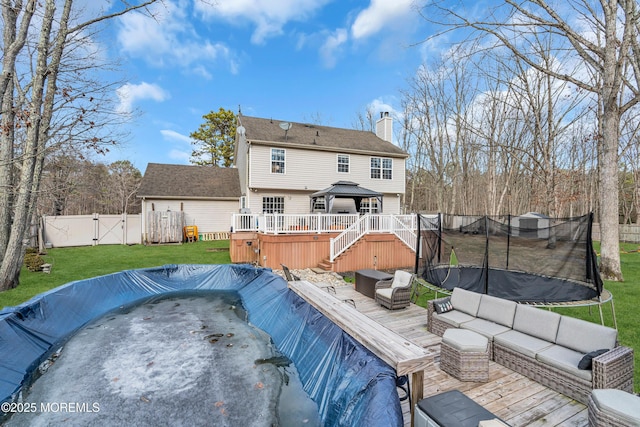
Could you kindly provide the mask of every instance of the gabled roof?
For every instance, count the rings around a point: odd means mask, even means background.
[[[182,165],[149,163],[142,179],[140,187],[136,197],[182,199],[237,199],[241,197],[239,174],[237,168],[226,168],[205,166]]]
[[[357,153],[376,154],[393,157],[408,157],[407,153],[395,145],[380,138],[371,132],[309,124],[290,122],[291,126],[287,133],[279,125],[285,121],[259,118],[242,115],[238,117],[239,125],[243,127],[248,141],[254,144],[286,146],[318,150],[325,150],[349,153],[347,152]]]

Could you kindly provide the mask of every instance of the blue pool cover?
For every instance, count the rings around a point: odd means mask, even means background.
[[[169,265],[152,269],[132,270],[70,283],[37,296],[21,305],[0,310],[0,400],[4,402],[13,400],[41,363],[69,337],[88,323],[113,310],[153,296],[188,290],[232,290],[240,294],[250,322],[270,335],[279,351],[295,363],[305,390],[318,406],[321,420],[324,426],[402,426],[403,420],[396,385],[395,371],[343,331],[287,287],[286,281],[269,270],[243,265]]]

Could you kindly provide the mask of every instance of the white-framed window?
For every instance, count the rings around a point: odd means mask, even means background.
[[[348,155],[342,154],[338,154],[337,157],[337,172],[340,173],[349,173],[350,171],[350,156]]]
[[[360,213],[380,213],[379,210],[378,199],[376,198],[364,198],[366,199],[362,199],[360,207]]]
[[[284,196],[264,196],[262,199],[263,213],[284,213]]]
[[[277,148],[271,148],[271,173],[275,173],[284,174],[285,172],[285,149]]]
[[[370,162],[370,175],[371,179],[380,179],[391,180],[393,176],[392,169],[393,171],[393,163],[391,158],[371,157]]]

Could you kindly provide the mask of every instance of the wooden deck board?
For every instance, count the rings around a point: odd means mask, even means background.
[[[433,365],[424,372],[423,386],[423,396],[427,397],[447,391],[458,389],[514,427],[525,426],[569,426],[584,427],[588,426],[588,418],[586,406],[535,382],[522,375],[494,362],[490,362],[489,371],[489,381],[485,383],[465,382],[460,381],[439,369],[439,355],[441,338],[428,332],[426,325],[427,319],[427,309],[412,304],[407,308],[399,310],[388,310],[377,304],[374,300],[356,292],[352,285],[337,286],[335,297],[339,299],[353,299],[359,312],[415,344],[436,353]],[[408,399],[401,403],[406,426],[410,426],[410,411]]]
[[[369,317],[362,314],[355,308],[343,302],[329,293],[323,291],[310,282],[304,281],[294,281],[289,283],[290,288],[313,305],[328,318],[338,325],[356,340],[369,348],[375,354],[395,369],[399,376],[425,370],[433,365],[433,356],[430,352],[399,335],[386,325],[372,321]]]

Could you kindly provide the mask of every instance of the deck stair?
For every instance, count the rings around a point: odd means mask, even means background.
[[[414,251],[417,237],[411,226],[407,224],[396,215],[372,215],[368,214],[362,216],[340,234],[331,240],[330,245],[330,254],[329,261],[334,262],[338,257],[361,239],[364,235],[375,232],[378,233],[392,233],[407,246]]]
[[[318,268],[319,268],[325,271],[332,271],[332,263],[329,258],[325,258],[319,263],[318,264]]]
[[[324,258],[319,264],[318,262],[318,267],[326,271],[333,271],[333,267],[336,261],[341,258],[347,257],[364,241],[361,239],[359,239],[351,245],[337,257],[333,261],[328,257]]]

